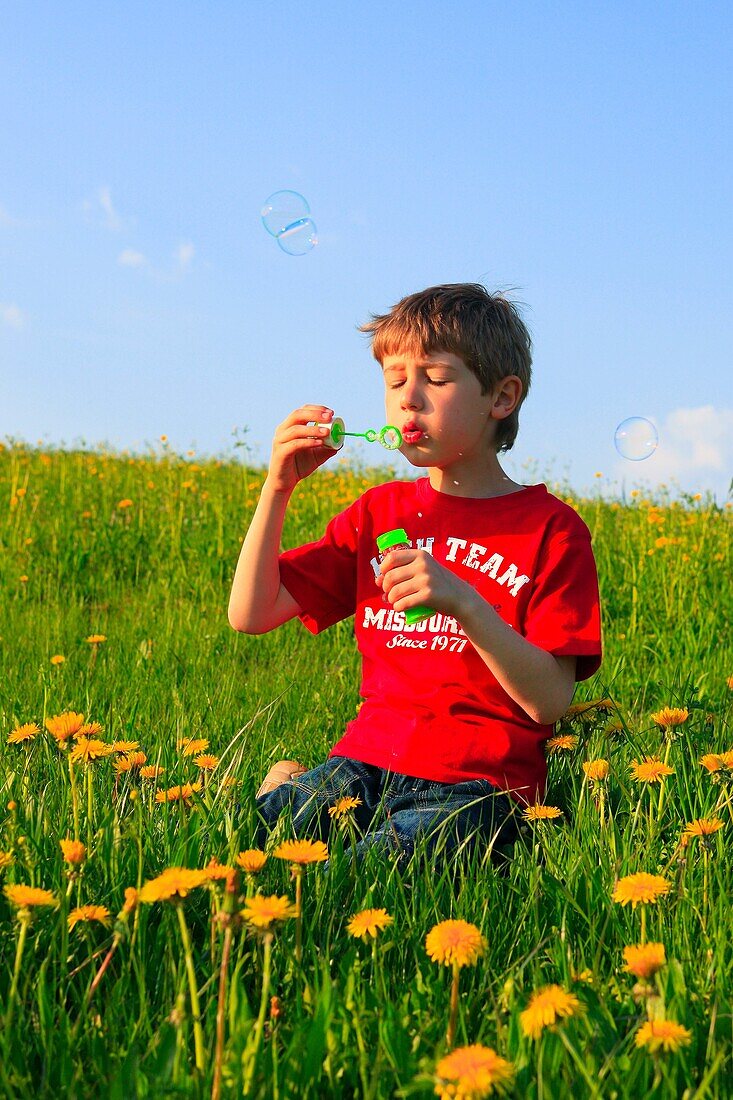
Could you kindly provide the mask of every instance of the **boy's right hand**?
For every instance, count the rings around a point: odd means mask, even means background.
[[[333,410],[317,405],[304,405],[289,415],[276,429],[273,441],[267,481],[273,491],[291,493],[298,482],[311,474],[322,464],[338,452],[323,442],[330,432],[327,428],[314,428],[313,422],[330,423],[334,415]]]

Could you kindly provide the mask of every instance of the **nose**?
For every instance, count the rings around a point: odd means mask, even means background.
[[[403,409],[416,409],[422,406],[422,398],[420,392],[419,384],[416,379],[410,379],[408,378],[401,389],[400,394],[400,404]]]

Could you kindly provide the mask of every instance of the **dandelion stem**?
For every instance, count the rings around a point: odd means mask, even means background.
[[[74,827],[74,839],[79,840],[79,819],[78,796],[78,792],[75,773],[75,766],[70,756],[69,758],[69,771],[72,796],[72,804]]]
[[[216,1026],[216,1040],[214,1074],[212,1087],[211,1100],[219,1100],[221,1089],[221,1075],[224,1043],[226,998],[228,967],[232,938],[232,927],[231,918],[228,918],[225,928],[219,978],[219,984]]]
[[[446,1039],[447,1046],[450,1050],[454,1045],[455,1033],[459,1000],[459,984],[460,968],[458,962],[453,962],[452,984],[451,989],[450,1010]]]
[[[646,942],[646,906],[642,905],[641,908],[641,929],[640,942],[643,946]]]
[[[196,1069],[202,1073],[205,1068],[205,1053],[199,1001],[190,937],[183,909],[183,904],[179,901],[175,906],[177,912],[180,932],[184,950],[186,968],[193,1021]]]
[[[85,778],[87,798],[87,846],[91,849],[93,825],[93,787],[92,768],[88,764],[85,770]]]
[[[251,1042],[251,1048],[248,1052],[249,1062],[243,1089],[243,1096],[250,1096],[250,1088],[261,1040],[270,987],[271,961],[271,950],[273,938],[272,932],[266,930],[263,936],[263,970],[261,998],[259,1012]]]
[[[22,959],[31,913],[27,910],[20,910],[18,917],[20,926],[12,981],[8,999],[5,1022],[5,1038],[6,1046],[9,1041],[12,1025]]]
[[[300,964],[302,957],[302,867],[294,865],[295,881],[295,929],[296,937],[295,952],[296,962]]]

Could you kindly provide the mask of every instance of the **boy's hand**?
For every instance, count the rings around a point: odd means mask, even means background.
[[[337,452],[324,444],[324,439],[328,434],[328,428],[316,429],[312,422],[330,423],[333,418],[333,411],[323,406],[313,405],[304,405],[289,415],[278,427],[274,435],[267,481],[274,492],[291,493],[299,481],[307,477]]]
[[[424,606],[459,619],[467,589],[473,591],[468,585],[424,550],[412,548],[389,552],[380,565],[381,576],[376,581],[382,589],[389,603],[398,611],[405,611],[417,606]]]

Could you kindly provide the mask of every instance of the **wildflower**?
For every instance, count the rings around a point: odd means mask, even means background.
[[[324,842],[304,839],[283,841],[272,853],[275,858],[286,860],[295,866],[303,866],[328,860],[328,848]]]
[[[582,763],[583,770],[586,776],[590,781],[600,781],[605,780],[608,776],[610,768],[609,761],[602,758]]]
[[[139,892],[138,897],[139,901],[148,903],[167,900],[178,900],[187,896],[190,891],[204,884],[208,878],[207,872],[202,870],[174,867],[166,869],[157,877],[145,883]]]
[[[72,865],[78,865],[84,861],[86,854],[86,846],[80,841],[75,839],[67,838],[59,841],[65,863],[66,862]]]
[[[722,759],[720,754],[709,753],[704,755],[699,761],[700,765],[710,772],[716,772],[720,770],[724,767]]]
[[[336,803],[328,808],[328,814],[332,819],[337,820],[348,817],[356,808],[362,804],[362,800],[358,797],[345,796],[338,799]]]
[[[549,738],[546,744],[547,750],[551,753],[558,753],[562,751],[571,751],[577,746],[578,740],[578,736],[567,734],[562,734]]]
[[[641,762],[634,759],[629,767],[633,777],[641,782],[654,783],[660,783],[662,779],[670,775],[674,774],[674,769],[670,767],[657,757],[645,757]]]
[[[194,794],[198,794],[202,790],[202,786],[200,782],[188,783],[181,786],[176,785],[166,790],[159,789],[156,793],[155,800],[159,803],[179,801],[190,802],[193,798]]]
[[[556,807],[543,805],[538,803],[528,806],[523,812],[524,818],[528,821],[540,821],[557,819],[562,816],[562,811]]]
[[[16,726],[14,730],[10,733],[7,739],[7,744],[17,744],[27,742],[32,740],[41,732],[39,727],[36,722],[31,722]]]
[[[268,858],[264,851],[257,849],[249,849],[241,852],[237,855],[235,861],[242,870],[248,874],[255,874],[260,872],[263,868]]]
[[[50,663],[55,666],[59,666],[64,663],[66,659],[64,655],[59,654],[51,655]]]
[[[491,1048],[477,1044],[457,1048],[438,1062],[435,1069],[436,1081],[435,1094],[442,1100],[480,1100],[491,1095],[495,1088],[501,1090],[512,1081],[514,1073],[513,1064],[502,1058]]]
[[[45,725],[47,730],[52,735],[59,745],[66,742],[72,736],[77,733],[84,723],[84,718],[83,714],[72,712],[66,712],[62,714],[45,719]]]
[[[4,892],[9,901],[20,909],[25,910],[35,907],[54,907],[58,905],[57,899],[50,891],[21,884],[5,885]]]
[[[352,937],[365,939],[369,936],[375,938],[380,931],[393,923],[393,919],[384,908],[370,908],[355,914],[350,920],[347,926],[347,930]]]
[[[130,498],[126,498],[119,501],[116,508],[123,510],[132,507],[133,502]]]
[[[654,975],[666,962],[665,947],[663,943],[649,943],[624,947],[623,953],[626,964],[623,969],[639,978],[647,979]]]
[[[156,765],[146,765],[140,768],[140,776],[144,779],[155,779],[165,773],[165,769]]]
[[[553,1026],[560,1019],[573,1016],[581,1010],[581,1004],[577,997],[567,992],[555,984],[550,984],[533,993],[526,1009],[520,1013],[520,1022],[524,1034],[533,1039],[539,1039],[544,1028]]]
[[[93,739],[81,736],[70,753],[69,757],[70,763],[82,763],[87,764],[106,757],[110,755],[112,751],[112,747],[108,744],[98,739]]]
[[[287,896],[270,895],[266,897],[258,894],[248,899],[241,913],[242,918],[248,923],[260,929],[269,929],[273,922],[287,919],[295,915],[295,909]]]
[[[474,965],[486,948],[486,940],[476,926],[463,920],[446,920],[435,925],[427,935],[425,943],[427,953],[432,960],[440,964],[457,966]]]
[[[106,642],[107,638],[105,635],[97,634],[92,634],[85,639],[87,643],[94,646],[98,646],[103,643]]]
[[[664,707],[658,712],[652,714],[651,718],[654,723],[667,730],[682,724],[688,719],[689,713],[688,709]]]
[[[194,762],[199,768],[206,771],[210,771],[215,769],[219,763],[219,757],[210,754],[202,753],[195,757]]]
[[[124,902],[123,907],[120,913],[120,916],[127,916],[135,909],[139,899],[137,889],[133,887],[127,887],[124,892]]]
[[[12,851],[6,851],[0,850],[0,871],[5,869],[13,863],[14,859]]]
[[[135,740],[120,740],[113,742],[111,747],[113,752],[120,754],[128,754],[139,749],[139,741]]]
[[[103,725],[97,721],[91,721],[83,724],[73,735],[75,739],[79,739],[81,737],[96,737],[103,732]]]
[[[79,923],[86,923],[94,921],[101,922],[106,928],[109,924],[110,912],[105,906],[88,904],[74,909],[69,913],[68,920],[68,927],[70,931]]]
[[[194,756],[206,751],[209,746],[209,741],[205,739],[195,739],[192,738],[184,740],[182,744],[182,754],[185,756]]]
[[[206,866],[206,871],[211,881],[228,880],[237,873],[233,867],[220,863],[214,856]]]
[[[687,845],[690,839],[697,837],[709,842],[709,838],[724,827],[724,822],[717,817],[703,819],[696,819],[686,825],[682,833],[681,841],[683,846]]]
[[[692,1035],[690,1031],[681,1025],[671,1020],[658,1019],[646,1021],[639,1029],[635,1037],[636,1047],[646,1046],[652,1054],[661,1048],[666,1052],[676,1052],[683,1046],[687,1046],[691,1041]]]
[[[614,900],[622,905],[631,904],[634,910],[638,904],[655,903],[670,891],[672,885],[664,877],[642,872],[621,878],[618,882],[612,896]]]

